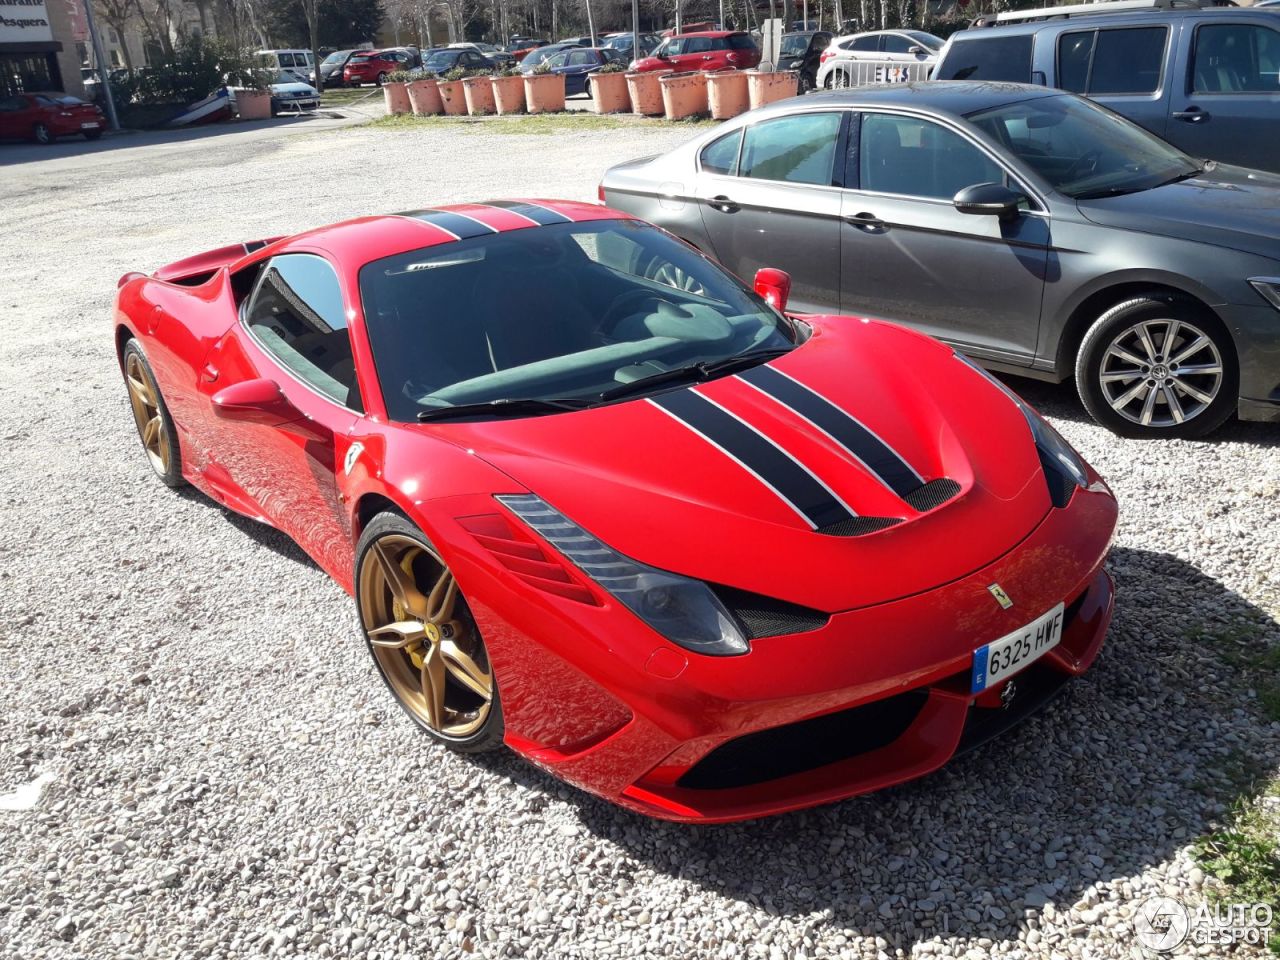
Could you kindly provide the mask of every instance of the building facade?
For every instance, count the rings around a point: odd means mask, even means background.
[[[77,44],[84,40],[83,12],[76,0],[0,0],[0,96],[21,92],[61,90],[78,95],[83,92]]]

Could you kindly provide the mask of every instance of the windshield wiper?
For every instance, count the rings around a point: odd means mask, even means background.
[[[704,361],[667,370],[607,389],[597,396],[601,403],[643,392],[665,384],[684,381],[701,382],[720,374],[755,366],[788,353],[794,346],[781,348],[764,349],[735,355],[715,361]]]
[[[482,414],[491,414],[500,417],[579,410],[595,403],[594,399],[574,398],[499,398],[494,400],[445,406],[419,411],[416,418],[422,422],[457,418]]]
[[[1177,174],[1161,182],[1144,186],[1116,186],[1072,195],[1074,199],[1080,200],[1087,199],[1095,199],[1141,192],[1176,183],[1199,176],[1206,169],[1201,165],[1189,171]]]

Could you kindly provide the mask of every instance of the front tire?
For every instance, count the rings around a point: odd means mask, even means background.
[[[182,472],[181,454],[175,427],[149,364],[137,341],[131,338],[126,345],[123,354],[124,375],[130,403],[139,437],[151,467],[160,480],[172,489],[186,485]]]
[[[1223,325],[1207,309],[1171,294],[1153,293],[1119,303],[1100,316],[1085,334],[1076,360],[1077,389],[1088,412],[1098,422],[1122,437],[1195,439],[1213,431],[1230,417],[1237,403],[1239,370],[1233,343]]]
[[[385,71],[377,75],[376,80],[376,86],[381,87],[384,85],[387,80],[388,75]]]
[[[361,534],[356,551],[356,602],[366,643],[386,686],[413,721],[430,736],[458,752],[476,753],[494,749],[503,743],[503,721],[498,689],[483,639],[452,574],[439,553],[422,532],[400,513],[389,512],[377,515]]]
[[[48,126],[42,123],[36,123],[32,129],[32,137],[35,142],[39,144],[46,145],[52,144],[56,139]]]

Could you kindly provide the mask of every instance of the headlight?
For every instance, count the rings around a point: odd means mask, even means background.
[[[748,652],[750,646],[735,621],[705,583],[640,564],[618,553],[534,495],[505,495],[496,498],[606,591],[668,640],[696,653],[721,656],[739,655]]]
[[[1087,475],[1084,461],[1055,429],[1015,393],[981,367],[958,352],[956,358],[974,370],[1010,398],[1023,414],[1030,428],[1048,484],[1052,502],[1058,507],[1064,507],[1069,500],[1074,487],[1087,487]]]
[[[1253,288],[1276,309],[1280,311],[1280,277],[1254,277],[1248,281]]]

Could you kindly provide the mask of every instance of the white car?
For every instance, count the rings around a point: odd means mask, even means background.
[[[272,114],[276,115],[284,110],[300,111],[317,109],[320,102],[320,95],[316,88],[291,71],[281,70],[270,85],[271,94]]]
[[[883,30],[836,37],[821,55],[816,84],[821,89],[887,82],[904,82],[927,79],[938,59],[944,40],[927,32],[911,30]]]

